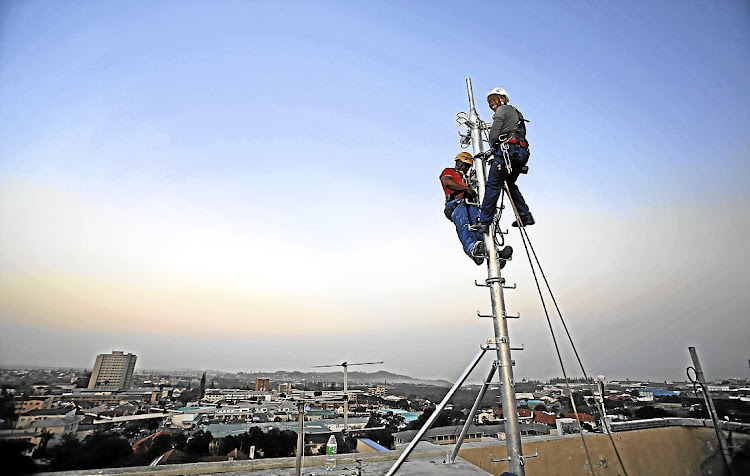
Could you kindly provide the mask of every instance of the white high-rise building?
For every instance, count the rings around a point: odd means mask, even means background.
[[[96,359],[87,388],[94,390],[120,390],[129,388],[131,385],[137,356],[130,353],[126,354],[122,351],[114,351],[110,354],[99,354]]]

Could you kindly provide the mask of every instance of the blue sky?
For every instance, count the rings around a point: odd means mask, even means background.
[[[119,348],[139,355],[139,366],[240,370],[298,369],[339,361],[385,360],[384,369],[417,376],[455,379],[493,328],[474,313],[489,310],[489,297],[472,283],[486,274],[464,256],[450,224],[443,216],[438,174],[459,150],[455,113],[467,110],[466,79],[471,77],[481,118],[492,118],[483,97],[491,87],[502,86],[530,121],[531,172],[518,181],[538,222],[529,231],[590,373],[618,377],[680,379],[689,363],[688,345],[696,346],[708,376],[747,376],[750,301],[747,294],[748,166],[750,7],[744,2],[530,2],[526,4],[431,2],[175,2],[5,1],[0,14],[0,362],[90,366],[96,354]],[[509,235],[518,253],[503,275],[519,286],[506,294],[508,310],[524,316],[510,325],[511,339],[527,349],[517,356],[516,378],[543,378],[559,375],[547,328],[517,234]]]

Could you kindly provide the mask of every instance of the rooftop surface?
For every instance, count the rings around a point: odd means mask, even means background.
[[[228,476],[294,476],[296,472],[296,458],[277,458],[270,460],[255,460],[169,465],[146,467],[117,468],[47,473],[39,473],[48,476],[86,476],[146,475],[163,476],[220,474]],[[302,472],[303,476],[349,476],[357,473],[357,459],[362,459],[362,474],[368,476],[383,476],[388,472],[402,452],[400,449],[381,453],[371,453],[336,455],[336,468],[331,470],[325,470],[326,456],[310,456],[304,458]],[[445,458],[445,450],[435,450],[432,445],[423,447],[421,442],[396,473],[400,476],[433,476],[447,475],[485,476],[491,474],[458,457],[455,463],[448,465],[442,463]]]

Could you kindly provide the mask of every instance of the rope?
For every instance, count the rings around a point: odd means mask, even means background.
[[[532,254],[549,293],[580,367],[584,376],[584,380],[593,396],[596,409],[603,422],[603,426],[609,438],[620,465],[625,475],[628,475],[617,446],[604,419],[604,411],[595,397],[591,381],[586,372],[581,359],[561,311],[550,286],[537,255],[529,238],[513,200],[509,198],[512,207],[518,224],[520,233],[529,262],[552,337],[563,374],[573,410],[580,427],[580,420],[567,373],[563,361],[547,308],[531,258]],[[582,430],[581,437],[591,471],[593,475],[593,467]],[[510,193],[507,183],[505,183],[505,192],[510,198]]]

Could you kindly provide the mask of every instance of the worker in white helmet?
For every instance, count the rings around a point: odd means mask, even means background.
[[[494,112],[492,125],[489,136],[490,147],[495,151],[485,188],[485,193],[481,206],[479,222],[475,228],[478,232],[487,233],[495,214],[498,200],[507,182],[511,198],[520,218],[520,225],[517,220],[512,223],[513,227],[534,225],[535,221],[523,196],[516,185],[516,181],[521,171],[528,161],[530,155],[529,146],[526,136],[525,120],[521,112],[509,104],[509,95],[503,88],[493,88],[487,95],[488,105]]]

